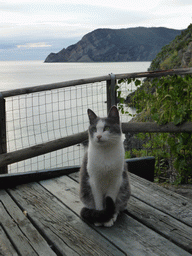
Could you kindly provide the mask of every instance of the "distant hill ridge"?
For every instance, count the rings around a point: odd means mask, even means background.
[[[113,62],[136,61],[152,61],[160,50],[164,46],[174,39],[178,35],[183,31],[161,27],[154,27],[150,28],[142,27],[135,27],[137,28],[117,29],[97,29],[85,35],[80,41],[75,44],[63,49],[57,53],[53,53],[49,54],[45,60],[45,62]]]

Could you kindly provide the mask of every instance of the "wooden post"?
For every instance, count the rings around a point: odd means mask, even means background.
[[[108,80],[107,81],[107,112],[109,112],[109,111],[112,106],[117,104],[117,97],[115,87],[116,83],[116,79],[114,74],[110,74],[110,78],[112,79]]]
[[[0,154],[7,153],[6,136],[6,121],[5,104],[5,100],[0,92]],[[0,174],[4,174],[8,173],[7,166],[2,166],[4,167],[0,167]]]

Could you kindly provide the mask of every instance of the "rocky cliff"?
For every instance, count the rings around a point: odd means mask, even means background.
[[[184,68],[188,67],[192,67],[192,24],[190,24],[186,30],[182,31],[180,35],[176,36],[176,38],[167,45],[163,47],[156,57],[152,62],[149,70],[156,71],[154,70],[159,70],[175,68],[180,68],[180,67]]]
[[[159,28],[155,28],[136,27],[138,28],[118,29],[98,29],[91,32],[85,35],[79,42],[64,49],[57,53],[53,53],[49,54],[45,60],[45,62],[107,62],[140,61],[149,61],[153,60],[162,47],[172,41],[175,37],[181,33],[181,30],[177,30],[160,27]]]

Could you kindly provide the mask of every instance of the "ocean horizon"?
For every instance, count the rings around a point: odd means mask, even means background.
[[[114,74],[130,73],[137,72],[142,72],[146,71],[149,67],[151,62],[102,62],[80,63],[75,62],[59,63],[44,63],[44,60],[39,61],[0,61],[0,91],[10,90],[20,88],[35,86],[46,84],[66,81],[79,79],[88,78],[106,75],[113,73]]]

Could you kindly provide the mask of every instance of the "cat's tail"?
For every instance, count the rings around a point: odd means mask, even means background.
[[[115,214],[115,204],[112,199],[112,198],[108,196],[105,200],[105,209],[101,210],[90,209],[85,207],[81,209],[81,216],[82,218],[90,223],[102,223],[107,222],[112,219],[114,214]]]

